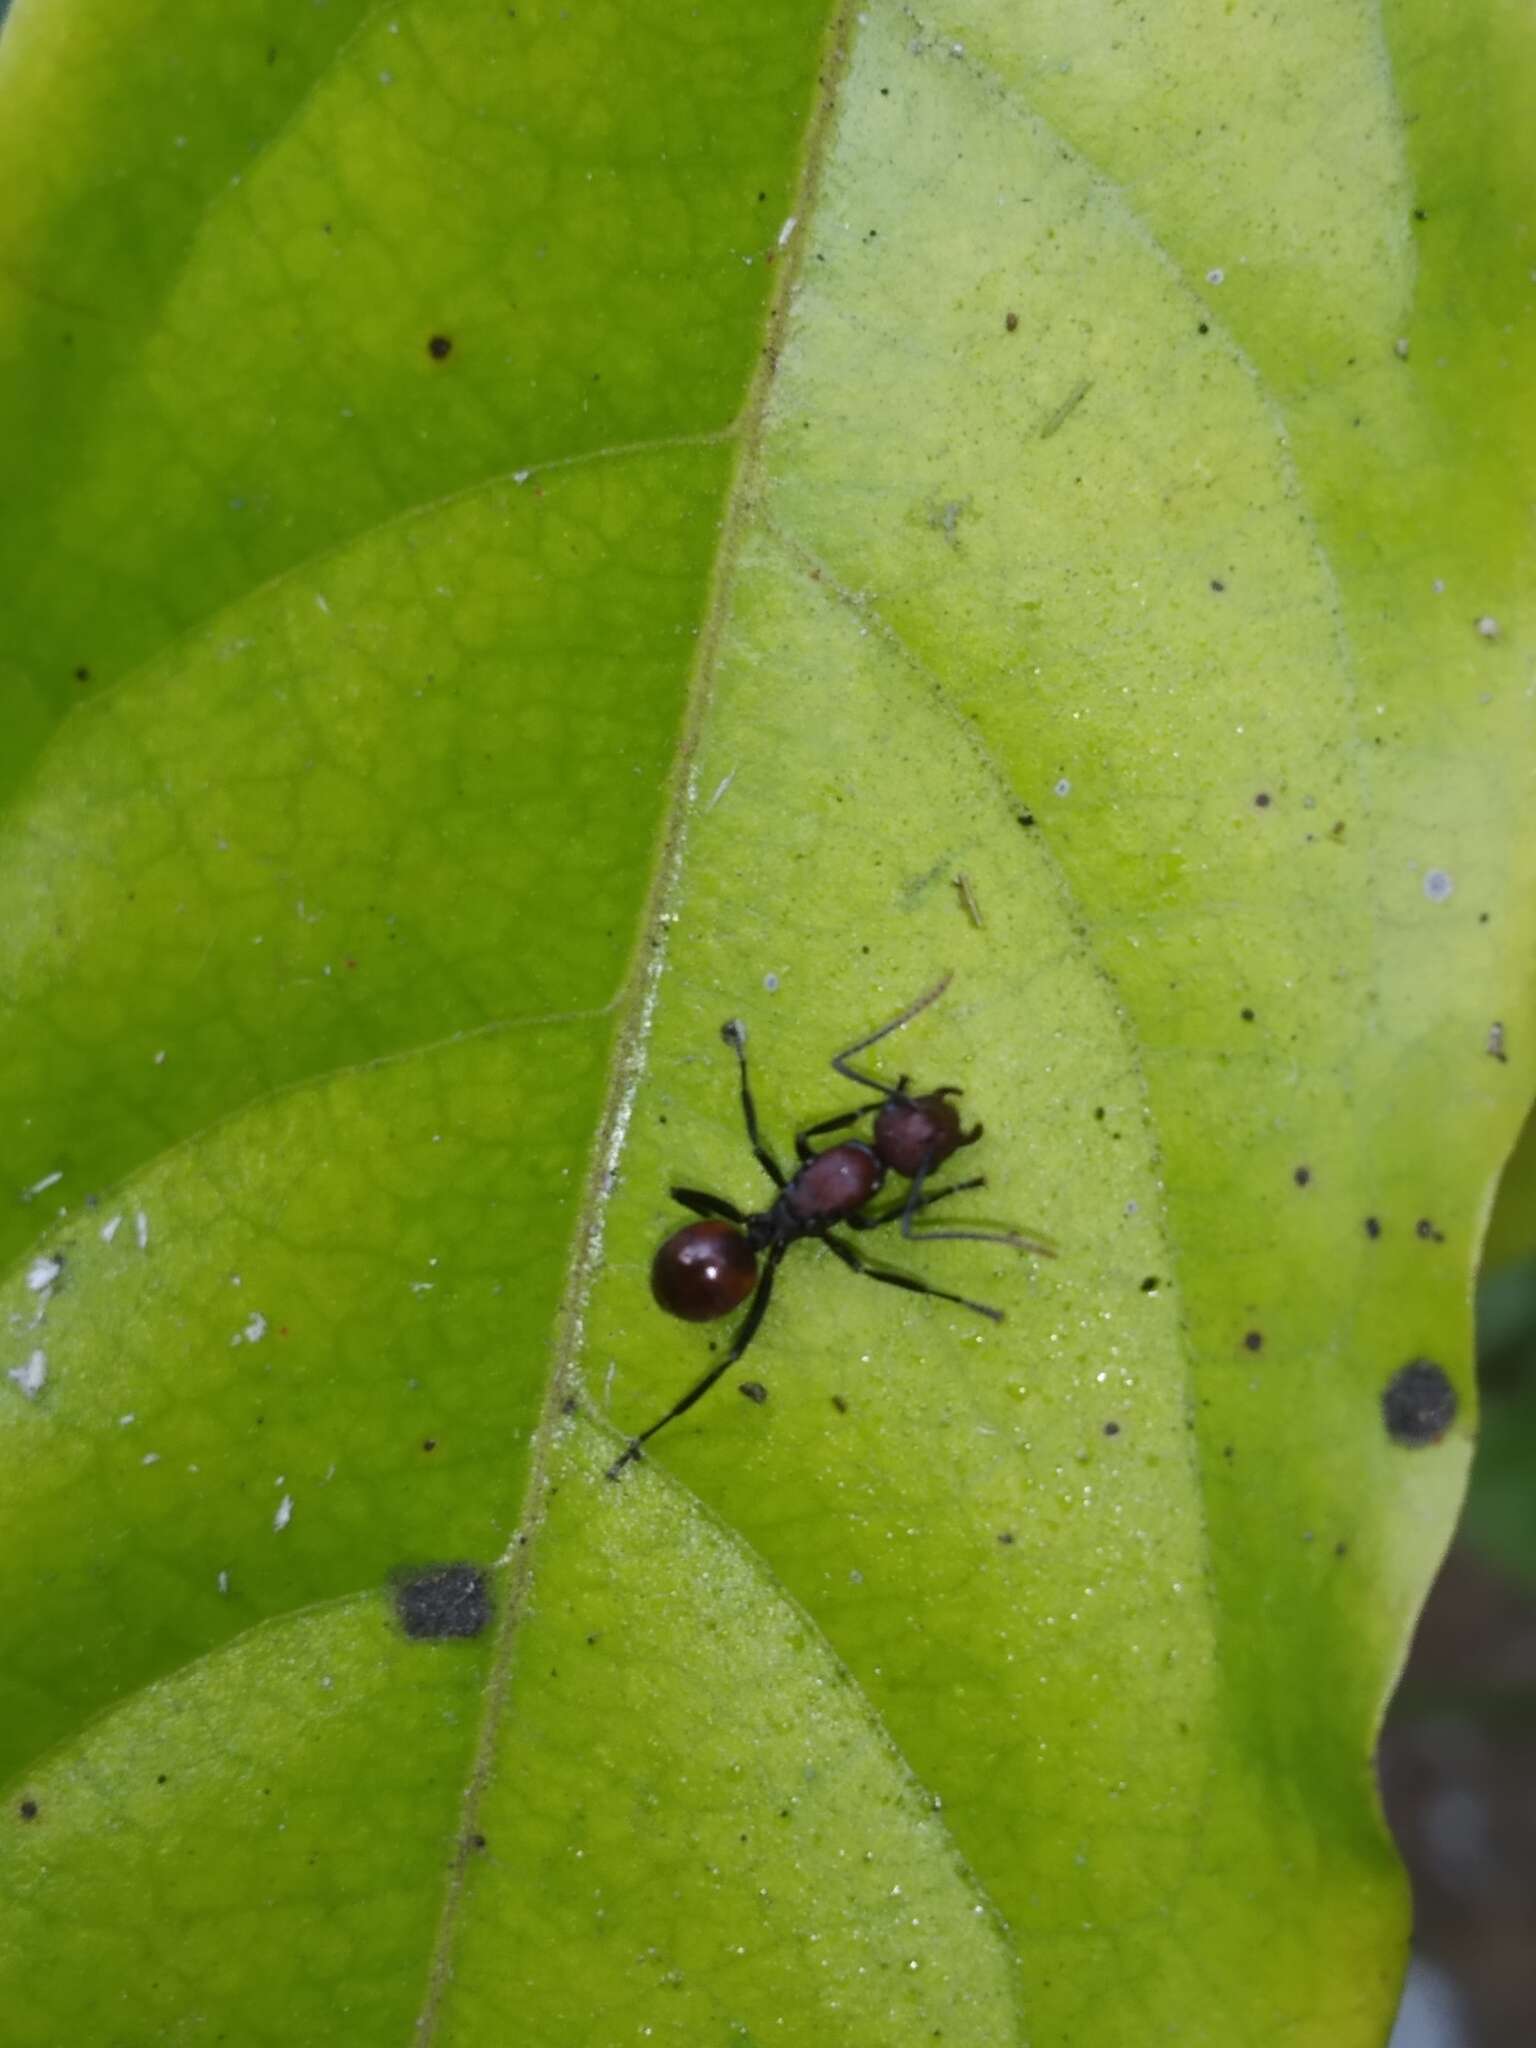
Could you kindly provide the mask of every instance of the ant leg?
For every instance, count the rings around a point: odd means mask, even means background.
[[[1044,1238],[1027,1237],[1018,1233],[957,1229],[913,1231],[912,1217],[934,1197],[924,1197],[922,1190],[932,1164],[926,1158],[911,1183],[907,1199],[901,1213],[901,1235],[913,1242],[948,1240],[999,1243],[1046,1258],[1056,1258],[1056,1248]],[[940,1193],[957,1191],[947,1188]]]
[[[964,1306],[996,1322],[1004,1320],[1003,1311],[937,1287],[909,1275],[882,1270],[869,1264],[851,1247],[829,1234],[821,1239],[852,1271],[878,1282],[916,1293],[933,1296]]]
[[[913,1002],[895,1018],[872,1033],[848,1047],[830,1062],[837,1073],[857,1084],[872,1088],[888,1097],[892,1092],[887,1085],[853,1069],[847,1063],[851,1058],[903,1027],[940,997],[948,987],[952,976],[946,973],[940,981]]]
[[[625,1450],[607,1471],[609,1480],[617,1480],[624,1467],[640,1458],[642,1445],[697,1403],[742,1356],[753,1340],[765,1316],[772,1294],[775,1273],[787,1247],[781,1244],[770,1247],[754,1298],[727,1353],[678,1401],[655,1422],[630,1441]]]
[[[904,1220],[911,1211],[924,1209],[955,1194],[987,1186],[985,1175],[976,1177],[919,1195],[915,1201],[909,1196],[903,1203],[874,1215],[852,1215],[844,1219],[847,1226],[860,1230],[870,1230]],[[916,1235],[925,1236],[938,1234],[925,1232]],[[915,1234],[909,1231],[904,1233],[910,1237]]]
[[[815,1157],[808,1142],[812,1138],[828,1134],[845,1128],[878,1109],[880,1105],[871,1102],[860,1108],[831,1117],[796,1133],[794,1141],[797,1157],[803,1165]]]
[[[785,1177],[772,1153],[763,1140],[759,1129],[755,1105],[749,1082],[745,1046],[745,1028],[738,1020],[729,1020],[721,1029],[721,1037],[735,1051],[739,1065],[741,1103],[750,1145],[759,1163],[777,1188],[782,1189],[786,1183]]]
[[[699,1190],[675,1186],[668,1190],[673,1200],[701,1217],[724,1220],[739,1226],[744,1225],[747,1220],[743,1212],[728,1200]]]

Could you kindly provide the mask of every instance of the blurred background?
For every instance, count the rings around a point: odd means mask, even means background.
[[[1536,1123],[1533,1116],[1506,1172],[1487,1244],[1478,1298],[1481,1439],[1460,1529],[1421,1620],[1412,1653],[1380,1743],[1380,1776],[1385,1809],[1411,1875],[1415,1900],[1416,1960],[1391,2048],[1536,2048]]]

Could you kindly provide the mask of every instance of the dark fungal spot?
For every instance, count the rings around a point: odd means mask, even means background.
[[[1250,1330],[1244,1334],[1243,1341],[1245,1348],[1251,1352],[1256,1352],[1262,1349],[1264,1340],[1261,1332],[1257,1330]]]
[[[998,1531],[997,1540],[1000,1545],[1007,1546],[1012,1546],[1016,1540],[1015,1533],[1010,1530]]]
[[[473,1851],[484,1851],[487,1846],[487,1837],[481,1832],[476,1831],[467,1836],[467,1847]]]
[[[435,1451],[437,1444],[435,1439],[428,1438],[423,1440],[422,1445],[422,1451],[429,1453]]]
[[[1198,324],[1197,332],[1202,335],[1208,334],[1209,330],[1209,324],[1203,321]]]
[[[1382,1224],[1376,1216],[1368,1216],[1364,1221],[1364,1228],[1367,1236],[1373,1240],[1378,1239],[1382,1233]]]
[[[1268,808],[1273,800],[1268,792],[1261,791],[1255,795],[1253,801],[1256,808]]]
[[[399,1581],[395,1588],[396,1615],[405,1634],[416,1641],[479,1636],[489,1622],[492,1609],[487,1575],[480,1568],[463,1562],[425,1569]]]
[[[1250,1023],[1255,1022],[1255,1011],[1249,1007],[1244,1007],[1240,1012],[1241,1020]]]
[[[755,1381],[748,1381],[739,1384],[739,1392],[754,1403],[760,1405],[766,1402],[768,1398],[768,1390],[762,1383]]]
[[[1415,1227],[1415,1234],[1420,1240],[1441,1243],[1445,1242],[1444,1235],[1429,1217],[1424,1217],[1417,1220]]]
[[[845,1397],[840,1394],[834,1394],[830,1397],[833,1406],[838,1413],[847,1414],[849,1405]]]
[[[428,354],[435,360],[443,361],[452,353],[453,343],[451,337],[440,333],[431,336],[427,343]]]
[[[1115,1421],[1111,1420],[1104,1423],[1102,1433],[1107,1437],[1114,1437],[1120,1433],[1120,1425]]]
[[[1424,223],[1428,218],[1427,210],[1420,208],[1414,208],[1414,220]]]
[[[1140,1284],[1140,1290],[1145,1294],[1155,1294],[1158,1290],[1160,1283],[1156,1276],[1147,1276]]]
[[[1219,579],[1214,578],[1210,580],[1210,589],[1215,593],[1224,593],[1226,588],[1225,582]]]
[[[19,1802],[17,1810],[21,1819],[28,1821],[34,1820],[38,1815],[39,1809],[36,1800],[26,1796]]]
[[[1382,1414],[1388,1434],[1394,1442],[1410,1447],[1421,1447],[1438,1443],[1457,1416],[1457,1395],[1442,1367],[1426,1359],[1416,1359],[1398,1369],[1388,1381],[1381,1396]]]
[[[84,664],[76,665],[73,673],[76,681],[83,683],[90,680],[91,672],[88,666]]]
[[[1016,331],[1019,325],[1019,318],[1016,312],[1010,311],[1005,314],[1004,326],[1007,332],[1012,333]]]
[[[1299,1187],[1305,1187],[1310,1184],[1312,1176],[1310,1168],[1302,1164],[1294,1170],[1293,1177],[1295,1184]]]
[[[1021,827],[1028,829],[1034,826],[1036,822],[1034,814],[1026,809],[1017,812],[1017,821]]]

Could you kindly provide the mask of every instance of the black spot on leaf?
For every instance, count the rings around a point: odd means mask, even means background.
[[[395,1587],[395,1611],[406,1636],[419,1640],[474,1637],[480,1634],[490,1621],[492,1609],[487,1575],[479,1568],[464,1562],[428,1568],[400,1580]]]
[[[451,354],[453,346],[452,337],[439,333],[431,336],[427,344],[428,353],[434,360],[443,361]]]
[[[1384,1422],[1391,1440],[1411,1448],[1438,1443],[1454,1420],[1458,1406],[1456,1393],[1443,1369],[1431,1361],[1418,1358],[1399,1368],[1388,1381],[1381,1397]]]

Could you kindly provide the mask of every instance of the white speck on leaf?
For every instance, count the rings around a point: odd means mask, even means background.
[[[229,1574],[227,1570],[221,1570],[217,1575],[217,1587],[220,1595],[227,1596],[229,1589]]]
[[[1453,879],[1447,871],[1436,868],[1428,871],[1423,878],[1423,889],[1425,894],[1431,901],[1438,902],[1444,901],[1450,897],[1454,889]]]
[[[148,1467],[158,1464],[161,1460],[161,1454],[152,1450],[144,1454],[140,1461],[142,1465]]]
[[[36,1257],[29,1266],[26,1275],[26,1285],[31,1292],[39,1293],[49,1288],[59,1276],[63,1269],[63,1260],[54,1254]]]
[[[23,1191],[22,1198],[24,1202],[29,1201],[58,1183],[64,1177],[61,1169],[47,1174]]]
[[[1476,620],[1476,630],[1481,637],[1491,640],[1497,639],[1500,635],[1500,624],[1493,616],[1485,615]]]
[[[140,1250],[147,1250],[149,1238],[149,1225],[147,1215],[144,1211],[140,1210],[135,1213],[134,1224],[136,1241]]]
[[[777,246],[781,249],[787,245],[793,234],[798,224],[798,217],[792,215],[787,218],[780,229],[777,238]]]
[[[285,1494],[279,1504],[273,1518],[273,1528],[275,1533],[284,1530],[291,1520],[293,1509],[293,1497]]]
[[[1225,270],[1219,267],[1209,269],[1206,275],[1206,281],[1213,286],[1219,286],[1225,282]]]
[[[113,1240],[122,1223],[123,1219],[121,1214],[117,1214],[107,1220],[100,1228],[99,1235],[103,1242],[110,1244]]]
[[[40,1349],[35,1349],[22,1366],[9,1369],[7,1376],[28,1400],[35,1399],[44,1386],[47,1376],[47,1355]]]

